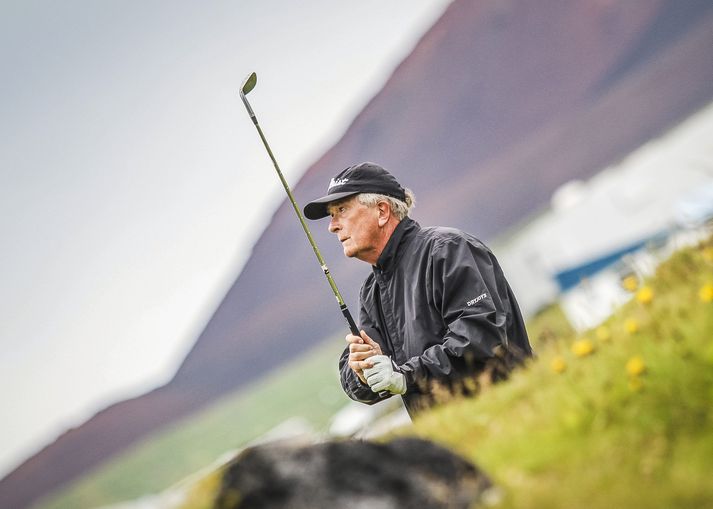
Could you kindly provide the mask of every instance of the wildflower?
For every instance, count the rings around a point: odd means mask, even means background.
[[[652,289],[647,286],[643,286],[636,294],[637,301],[641,303],[646,305],[650,303],[653,299],[654,294]]]
[[[636,334],[639,330],[639,325],[637,320],[633,319],[627,319],[624,324],[625,330],[630,334]]]
[[[628,275],[630,276],[625,277],[622,282],[622,286],[628,291],[630,292],[634,292],[638,287],[638,281],[637,277],[633,275]]]
[[[594,350],[594,345],[590,340],[585,338],[574,342],[572,346],[572,352],[578,357],[583,357],[591,354]]]
[[[607,342],[611,339],[611,335],[610,331],[608,327],[603,325],[599,327],[598,327],[595,332],[597,339],[598,339],[603,342]]]
[[[702,286],[699,291],[699,297],[702,302],[707,303],[713,302],[713,284],[707,283]]]
[[[637,376],[642,374],[646,371],[646,367],[643,359],[639,356],[635,356],[630,358],[626,364],[626,370],[629,375],[633,376]]]
[[[556,356],[551,362],[550,366],[552,370],[556,373],[560,374],[564,372],[566,369],[566,363],[562,357],[560,356]]]

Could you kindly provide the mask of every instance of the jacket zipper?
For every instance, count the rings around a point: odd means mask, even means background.
[[[392,359],[396,360],[396,352],[390,334],[384,313],[381,295],[382,285],[383,287],[383,281],[382,277],[379,277],[378,280],[379,285],[378,290],[376,293],[377,301],[377,308],[384,335],[390,349],[392,357]]]

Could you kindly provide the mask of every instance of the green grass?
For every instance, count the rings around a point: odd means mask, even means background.
[[[343,341],[333,339],[309,352],[280,371],[213,404],[199,414],[151,436],[72,485],[40,502],[36,507],[46,509],[93,507],[139,497],[144,494],[159,492],[213,462],[227,451],[234,449],[261,435],[286,419],[295,416],[303,417],[318,431],[323,431],[334,413],[348,401],[340,387],[337,369],[337,358],[343,347]]]
[[[644,283],[653,290],[653,299],[647,305],[634,299],[613,315],[600,330],[576,336],[556,305],[543,311],[527,326],[539,357],[504,383],[488,387],[476,399],[455,399],[420,416],[413,424],[396,433],[425,437],[445,445],[475,462],[495,481],[503,496],[497,508],[596,508],[713,507],[713,483],[709,481],[713,466],[713,303],[701,300],[699,293],[704,284],[713,284],[713,239],[698,247],[681,251],[660,267],[655,277]],[[275,416],[306,415],[323,424],[337,407],[344,403],[336,378],[335,357],[341,345],[336,341],[286,372],[214,407],[210,412],[191,420],[129,452],[45,507],[81,507],[107,501],[107,492],[118,499],[158,490],[212,462],[214,458],[281,421]],[[185,509],[209,508],[220,478],[220,470],[214,470],[191,485]],[[313,410],[313,397],[304,397],[306,384],[319,385],[320,381],[333,384],[335,403]],[[146,483],[147,472],[174,462],[182,464],[181,470]],[[574,342],[587,338],[595,349],[590,355],[578,356],[571,350]],[[638,375],[629,374],[626,364],[634,357],[642,358],[646,371]],[[554,371],[551,364],[557,358],[566,365],[563,372]],[[628,320],[637,320],[638,332],[627,332]],[[111,482],[127,485],[112,491]],[[304,374],[312,368],[313,381]]]
[[[700,246],[679,252],[659,268],[655,277],[643,283],[654,292],[648,304],[635,299],[616,312],[601,328],[576,336],[556,305],[543,311],[527,325],[539,356],[505,382],[485,389],[476,399],[454,399],[419,416],[412,425],[397,431],[393,435],[414,435],[437,441],[477,463],[495,482],[502,496],[493,507],[546,509],[585,507],[591,509],[713,507],[713,395],[713,303],[701,298],[701,287],[713,283],[713,239]],[[183,508],[209,507],[221,473],[215,470],[195,485],[192,501]],[[571,346],[584,339],[592,343],[593,352],[579,356]],[[642,359],[645,370],[634,375],[627,366],[634,357]],[[634,333],[626,324],[633,319],[638,327]],[[555,358],[565,370],[552,369]]]
[[[558,331],[539,346],[539,358],[506,383],[488,389],[477,398],[453,401],[421,416],[405,433],[433,439],[461,453],[487,471],[504,493],[499,508],[550,508],[713,507],[713,401],[713,303],[703,301],[698,294],[702,285],[713,282],[713,241],[702,246],[680,252],[662,266],[646,285],[653,290],[653,300],[646,305],[634,299],[608,320],[599,332],[591,331],[578,337],[564,329],[555,310],[544,314],[531,325],[531,330]],[[594,345],[594,353],[580,358],[570,349],[574,342],[586,338]],[[637,376],[627,373],[627,362],[636,355],[644,361],[645,372]],[[563,373],[553,371],[552,362],[557,356],[567,365]],[[639,327],[636,333],[627,332],[626,320],[636,320]]]

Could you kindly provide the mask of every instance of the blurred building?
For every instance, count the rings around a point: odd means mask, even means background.
[[[629,295],[620,289],[620,275],[628,270],[644,276],[654,270],[657,260],[644,248],[664,246],[675,232],[698,227],[713,216],[713,103],[663,136],[648,143],[614,166],[605,169],[587,182],[576,181],[566,184],[554,193],[549,208],[524,225],[491,243],[514,289],[525,314],[529,316],[559,297],[571,324],[580,329],[591,327],[603,319]]]

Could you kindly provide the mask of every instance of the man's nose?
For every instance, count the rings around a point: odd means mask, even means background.
[[[335,233],[339,230],[339,226],[337,222],[334,217],[330,217],[330,222],[328,228],[329,232],[334,233]]]

